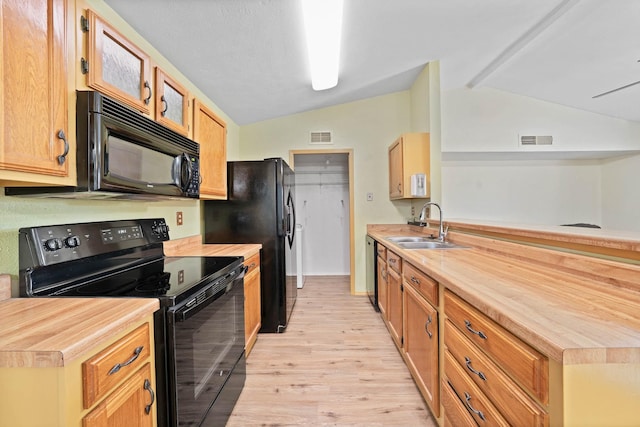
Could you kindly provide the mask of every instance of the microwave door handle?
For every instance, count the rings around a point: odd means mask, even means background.
[[[173,167],[173,176],[174,184],[184,191],[187,189],[192,177],[192,170],[193,168],[190,159],[186,153],[182,153],[182,154],[174,158]],[[183,176],[183,171],[187,170],[186,171],[186,176]]]

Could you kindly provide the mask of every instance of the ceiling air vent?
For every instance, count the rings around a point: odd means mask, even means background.
[[[524,146],[543,145],[552,145],[553,141],[553,137],[549,135],[544,136],[524,135],[520,135],[520,145]]]
[[[329,131],[319,131],[315,132],[311,132],[310,135],[310,144],[327,144],[325,145],[333,144],[332,135],[333,134]]]

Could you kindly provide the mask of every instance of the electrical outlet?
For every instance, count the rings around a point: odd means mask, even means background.
[[[414,217],[415,217],[415,207],[413,206],[411,206],[411,216]]]
[[[178,275],[178,284],[183,284],[184,282],[184,270],[179,270]]]
[[[178,226],[184,225],[183,224],[183,212],[179,211],[177,211],[176,214],[176,222]]]
[[[373,201],[373,194],[374,193],[371,192],[367,193],[367,201]]]

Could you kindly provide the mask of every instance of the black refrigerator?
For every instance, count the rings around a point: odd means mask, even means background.
[[[261,256],[261,332],[278,333],[285,331],[297,297],[297,287],[295,226],[296,222],[294,204],[295,174],[282,158],[270,158],[259,161],[236,161],[227,163],[228,200],[204,201],[204,243],[262,243]]]

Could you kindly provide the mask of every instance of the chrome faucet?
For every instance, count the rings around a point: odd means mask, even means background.
[[[444,243],[447,233],[443,227],[443,216],[441,207],[437,203],[433,202],[428,202],[423,205],[420,214],[419,219],[421,222],[425,222],[425,219],[427,207],[432,205],[437,207],[439,211],[439,225],[438,236],[437,240]],[[448,226],[447,229],[448,231]]]

